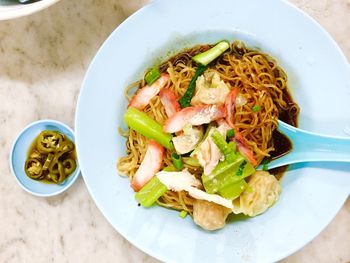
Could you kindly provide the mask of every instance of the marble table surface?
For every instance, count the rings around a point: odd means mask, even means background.
[[[27,17],[9,21],[0,21],[0,219],[0,262],[33,262],[37,263],[56,262],[159,262],[132,245],[116,232],[98,210],[90,196],[81,177],[67,192],[56,197],[48,198],[40,198],[29,195],[20,188],[11,174],[8,163],[9,150],[16,134],[27,124],[38,119],[50,118],[62,121],[73,127],[76,101],[84,74],[96,51],[110,32],[131,14],[148,2],[144,0],[64,0],[44,11]],[[350,198],[343,208],[323,232],[304,248],[281,262],[350,262]],[[313,17],[329,31],[350,60],[350,0],[290,0]]]

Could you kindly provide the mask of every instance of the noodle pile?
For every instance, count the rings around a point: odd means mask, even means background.
[[[246,140],[256,159],[259,163],[274,150],[273,133],[277,126],[277,120],[285,115],[292,114],[297,115],[299,110],[297,105],[292,100],[287,89],[287,77],[285,73],[277,64],[275,60],[262,52],[246,48],[242,42],[236,41],[231,46],[230,50],[225,52],[217,61],[212,63],[210,68],[218,72],[222,80],[232,88],[237,87],[240,91],[236,101],[234,119],[235,126],[241,133]],[[169,74],[170,80],[166,87],[171,89],[179,99],[184,94],[195,72],[196,66],[191,57],[208,49],[212,46],[202,45],[187,50],[176,55],[160,66],[160,70]],[[127,139],[127,155],[118,160],[117,167],[120,172],[127,175],[131,180],[144,157],[147,147],[147,138],[130,129],[129,132],[123,134]],[[178,210],[185,210],[192,215],[194,199],[185,192],[177,192],[167,191],[157,202],[162,206]],[[164,108],[157,95],[144,110],[146,114],[162,125],[167,118]],[[126,96],[130,100],[129,90],[145,85],[142,80],[129,85],[126,90]],[[199,178],[203,172],[202,168],[185,165],[183,165]],[[172,152],[167,149],[164,161],[164,167],[172,164],[170,156]],[[258,111],[252,111],[256,106],[260,107]],[[289,123],[295,125],[297,123]]]

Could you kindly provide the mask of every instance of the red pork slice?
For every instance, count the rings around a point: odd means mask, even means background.
[[[165,73],[162,73],[160,78],[155,81],[152,85],[147,85],[142,88],[138,90],[131,100],[128,106],[129,107],[133,107],[142,110],[148,105],[152,98],[156,96],[160,91],[167,83],[169,79],[169,75]]]
[[[216,120],[226,117],[226,111],[224,106],[208,105],[199,106],[187,107],[176,113],[170,118],[166,121],[163,127],[163,130],[168,133],[174,133],[182,130],[186,124],[196,126],[209,123]]]
[[[237,144],[237,147],[240,153],[254,166],[258,165],[257,164],[257,161],[255,160],[254,155],[251,149],[249,149],[248,143],[239,131],[235,130],[235,134],[234,138],[230,139],[233,141]]]
[[[180,104],[178,102],[174,93],[169,89],[162,89],[159,94],[161,102],[165,109],[166,113],[169,118],[171,117],[177,112],[181,110]]]
[[[143,160],[141,163],[132,180],[131,187],[137,192],[149,181],[153,178],[153,177],[161,168],[163,163],[163,159],[165,152],[164,148],[156,142],[151,139],[148,144],[147,150]]]
[[[227,113],[226,120],[229,125],[233,128],[234,126],[234,119],[235,101],[237,96],[239,92],[239,89],[237,88],[233,88],[226,98],[225,104]]]

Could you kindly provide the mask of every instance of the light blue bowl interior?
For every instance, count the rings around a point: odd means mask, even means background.
[[[54,130],[66,135],[70,139],[74,142],[74,134],[72,130],[67,126],[59,122],[51,120],[43,120],[41,121],[35,122],[26,127],[18,136],[15,141],[11,152],[10,159],[10,163],[12,170],[13,174],[16,178],[21,187],[28,192],[34,195],[41,196],[52,196],[61,193],[67,189],[72,185],[79,175],[80,170],[78,165],[76,169],[73,174],[68,177],[62,184],[49,184],[40,182],[32,179],[27,176],[24,170],[24,166],[28,153],[28,151],[34,139],[38,136],[41,131],[46,130]]]

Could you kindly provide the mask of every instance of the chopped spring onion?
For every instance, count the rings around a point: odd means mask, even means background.
[[[206,66],[207,65],[221,55],[230,47],[230,43],[227,41],[225,40],[218,43],[213,47],[206,51],[202,53],[198,54],[192,58],[196,63],[202,65]]]
[[[190,103],[195,91],[195,87],[196,81],[199,76],[203,74],[203,73],[206,69],[206,66],[200,65],[199,65],[196,70],[195,74],[191,80],[184,95],[183,96],[179,101],[181,108],[183,108],[191,106],[191,104]]]
[[[230,139],[234,137],[235,136],[235,132],[234,129],[229,129],[231,130],[228,130],[226,135],[228,139]]]
[[[238,171],[236,173],[237,176],[242,176],[243,175],[243,171],[245,166],[247,163],[247,162],[245,159],[240,165]]]
[[[172,162],[174,167],[178,170],[182,170],[183,168],[183,166],[182,157],[176,153],[172,153],[171,156]]]
[[[179,214],[180,217],[184,219],[186,217],[188,213],[187,211],[183,210],[182,210]]]
[[[153,205],[168,189],[167,188],[157,177],[158,176],[154,176],[147,184],[143,186],[141,190],[135,194],[135,198],[139,204],[140,204],[145,207],[149,207]]]
[[[253,112],[257,112],[261,110],[261,106],[257,105],[253,106],[252,110]]]
[[[269,168],[268,167],[269,159],[265,158],[262,162],[261,164],[262,166],[262,170],[264,171],[268,171]]]
[[[144,78],[148,85],[152,85],[158,78],[160,78],[161,75],[158,69],[156,68],[152,68],[151,70],[147,72]]]
[[[262,167],[263,171],[268,171],[269,167],[268,169],[268,164],[263,164],[263,169]]]
[[[132,129],[148,138],[156,141],[165,147],[170,150],[174,149],[172,142],[172,135],[163,132],[163,127],[158,123],[143,112],[138,110],[133,107],[129,107],[125,113],[124,118],[128,126]]]

